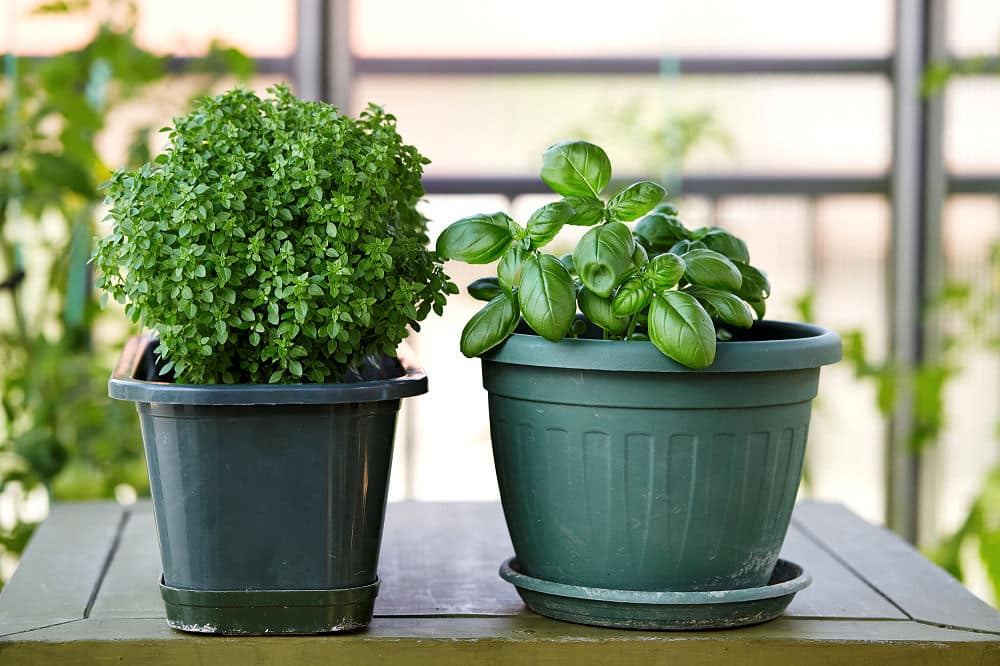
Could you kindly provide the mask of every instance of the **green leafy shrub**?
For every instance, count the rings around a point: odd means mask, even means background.
[[[563,199],[538,208],[523,227],[502,212],[465,218],[450,225],[438,239],[437,249],[440,256],[476,264],[499,260],[497,277],[478,280],[469,286],[470,295],[490,302],[469,320],[461,337],[461,351],[468,356],[478,356],[505,340],[516,328],[520,317],[538,334],[552,341],[586,334],[589,322],[601,330],[606,340],[650,340],[664,355],[691,368],[705,368],[714,362],[717,338],[728,339],[732,334],[727,327],[750,328],[756,316],[763,317],[770,288],[766,274],[750,265],[745,242],[718,227],[686,228],[672,204],[663,202],[666,190],[649,180],[630,184],[604,201],[600,195],[611,180],[611,163],[601,147],[582,141],[556,143],[544,152],[540,178]],[[541,251],[566,224],[590,226],[571,253],[559,259]],[[624,224],[642,217],[632,230]]]
[[[153,328],[160,337],[158,352],[179,380],[192,383],[272,383],[337,381],[363,364],[366,355],[393,354],[408,328],[444,306],[446,293],[457,291],[426,247],[425,220],[414,207],[423,194],[420,175],[427,160],[398,136],[394,117],[372,105],[355,120],[324,103],[298,100],[285,86],[275,86],[266,100],[242,88],[200,102],[191,113],[176,119],[165,154],[136,171],[117,171],[107,185],[113,233],[98,242],[94,260],[102,273],[97,284],[123,303],[130,318]]]

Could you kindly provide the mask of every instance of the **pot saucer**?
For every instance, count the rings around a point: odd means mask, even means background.
[[[500,567],[500,577],[515,586],[528,608],[535,612],[552,618],[583,624],[637,630],[697,630],[730,628],[756,624],[773,619],[782,613],[796,593],[811,584],[811,576],[800,566],[787,560],[779,559],[769,584],[759,587],[728,590],[670,592],[619,590],[571,585],[534,578],[518,571],[516,558],[510,558]]]

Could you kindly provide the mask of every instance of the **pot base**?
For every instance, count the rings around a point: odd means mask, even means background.
[[[797,592],[811,584],[811,576],[795,563],[779,559],[769,584],[761,587],[701,592],[659,592],[620,590],[569,585],[530,577],[518,571],[516,558],[510,558],[500,567],[500,577],[515,586],[529,609],[546,617],[583,624],[624,629],[685,631],[739,627],[765,622],[780,616]]]
[[[353,631],[367,627],[372,617],[374,602],[379,586],[378,580],[369,585],[352,588],[325,590],[281,590],[205,591],[176,588],[165,585],[161,577],[160,590],[166,609],[168,626],[178,630],[195,633],[229,635],[317,634]]]

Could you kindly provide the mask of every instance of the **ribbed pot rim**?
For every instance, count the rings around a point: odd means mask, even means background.
[[[534,334],[515,333],[500,345],[481,356],[485,362],[555,368],[622,372],[711,374],[716,373],[739,373],[811,369],[837,362],[842,358],[841,339],[835,332],[817,325],[794,322],[765,320],[754,323],[755,333],[765,340],[718,342],[714,365],[700,370],[690,369],[666,357],[651,342],[567,338],[554,343]]]
[[[368,381],[321,384],[235,384],[199,385],[139,380],[135,376],[147,348],[153,343],[149,337],[135,336],[129,340],[108,383],[108,394],[113,399],[144,403],[195,405],[272,405],[339,404],[389,401],[427,393],[427,377],[423,370],[403,356],[399,357],[406,373],[399,377]]]

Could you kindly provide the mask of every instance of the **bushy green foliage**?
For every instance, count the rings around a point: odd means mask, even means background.
[[[115,172],[107,187],[113,233],[98,242],[95,258],[101,273],[98,284],[125,305],[130,317],[158,331],[161,354],[180,381],[196,383],[336,382],[372,354],[393,354],[408,328],[444,306],[446,292],[456,291],[426,247],[425,220],[414,207],[424,193],[420,180],[425,159],[398,135],[394,117],[373,104],[355,120],[326,104],[299,100],[284,86],[275,86],[266,100],[242,88],[200,102],[191,113],[176,119],[165,154],[138,170]]]
[[[770,286],[765,274],[751,265],[746,243],[718,227],[687,228],[678,217],[677,208],[663,200],[667,192],[658,184],[645,180],[622,187],[605,201],[600,195],[611,181],[612,167],[602,148],[581,140],[554,144],[545,151],[539,177],[563,199],[538,208],[523,227],[502,212],[473,216],[454,222],[438,238],[439,255],[471,263],[487,263],[498,260],[497,277],[478,280],[469,286],[470,295],[490,302],[468,322],[461,337],[461,351],[467,356],[477,356],[500,344],[514,331],[521,316],[533,331],[552,341],[585,335],[590,321],[610,340],[649,340],[666,356],[690,368],[706,368],[714,362],[717,338],[730,339],[730,328],[750,328],[755,317],[763,317]],[[590,227],[571,253],[560,259],[541,251],[566,224]],[[641,218],[631,230],[626,223]]]

